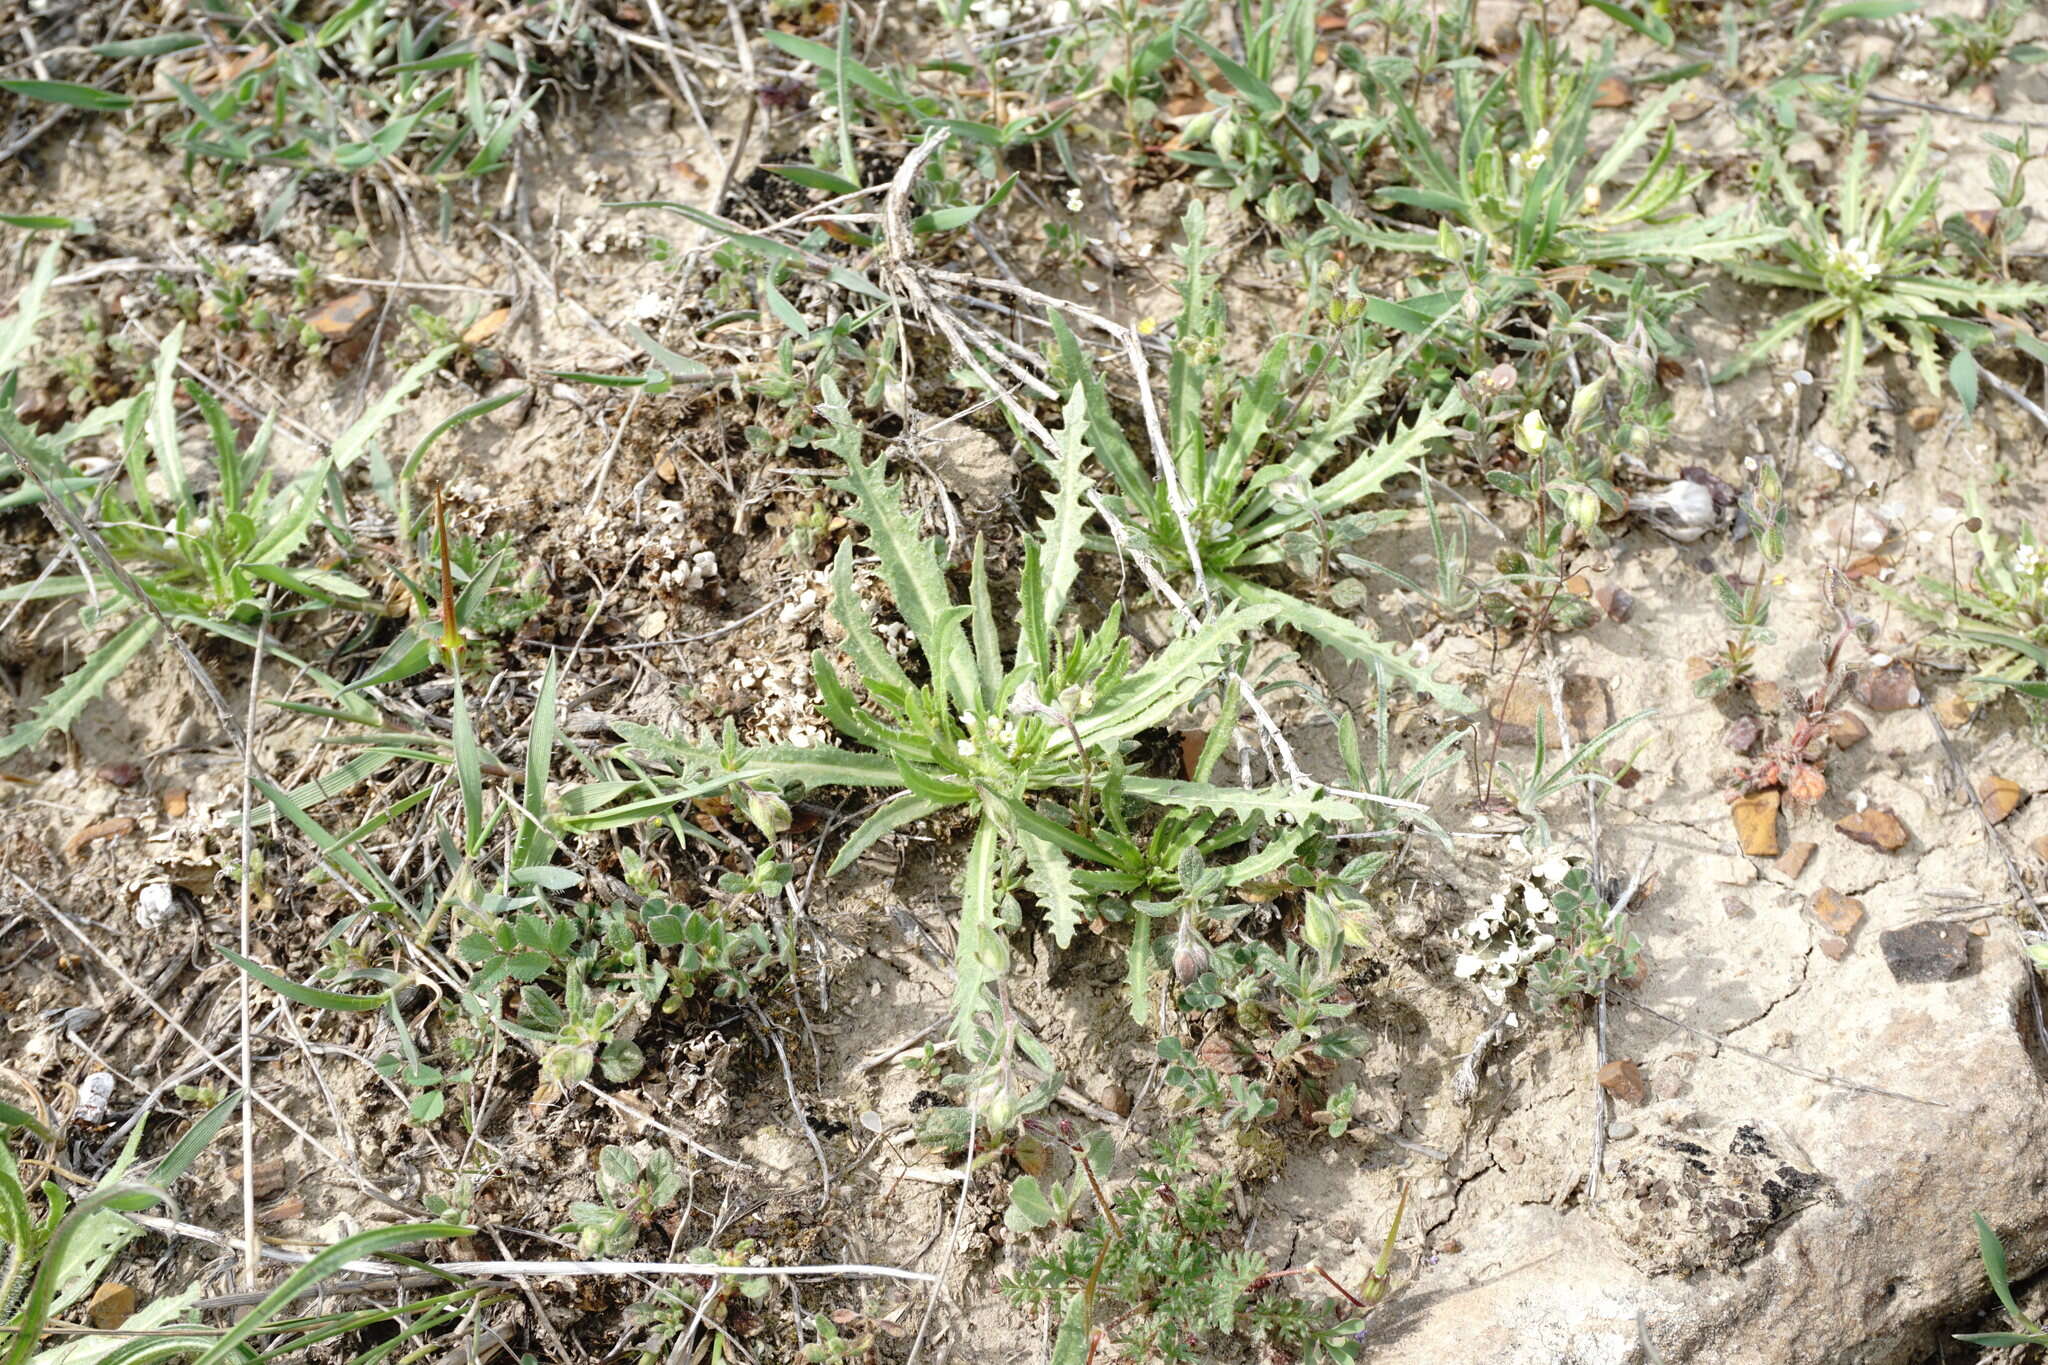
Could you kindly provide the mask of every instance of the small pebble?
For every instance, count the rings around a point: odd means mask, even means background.
[[[1776,862],[1777,870],[1786,876],[1795,879],[1801,875],[1817,848],[1817,844],[1811,841],[1800,841],[1791,844]]]
[[[118,788],[129,788],[141,781],[143,774],[139,766],[131,762],[112,762],[100,766],[96,771],[100,780]]]
[[[2018,807],[2024,798],[2024,793],[2017,783],[2005,777],[1993,775],[1981,780],[1976,791],[1986,818],[1993,824],[2001,823]]]
[[[1853,840],[1888,853],[1897,851],[1909,841],[1910,833],[1895,814],[1881,807],[1870,807],[1859,811],[1837,822],[1836,830]]]

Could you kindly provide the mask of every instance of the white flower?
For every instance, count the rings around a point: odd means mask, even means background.
[[[1083,211],[1085,204],[1081,191],[1077,187],[1069,190],[1065,200],[1068,212],[1077,214]]]
[[[1853,236],[1838,243],[1830,236],[1826,261],[1826,265],[1858,285],[1871,283],[1882,272],[1882,264],[1873,250],[1862,243],[1859,237]]]
[[[1554,884],[1562,882],[1572,869],[1569,861],[1561,854],[1554,853],[1533,867],[1533,875],[1540,880]]]
[[[1547,161],[1553,134],[1547,127],[1538,130],[1528,146],[1511,154],[1511,161],[1517,170],[1526,175],[1534,175]]]
[[[1541,453],[1547,441],[1548,435],[1547,425],[1539,411],[1532,409],[1523,416],[1517,428],[1515,442],[1527,453],[1533,455]]]
[[[2013,556],[2015,565],[2019,572],[2030,575],[2039,572],[2048,562],[2048,554],[2038,545],[2023,542],[2016,546]]]
[[[975,755],[976,749],[973,740],[963,738],[957,741],[956,746],[957,753],[961,758],[972,759]]]
[[[1467,953],[1458,955],[1454,968],[1454,974],[1461,979],[1471,979],[1477,976],[1485,964],[1482,958],[1474,954]]]

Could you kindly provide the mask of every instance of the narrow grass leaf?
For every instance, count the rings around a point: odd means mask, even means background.
[[[0,89],[24,98],[97,112],[110,112],[124,110],[133,106],[134,100],[128,96],[70,82],[22,79],[18,80],[0,80]]]
[[[354,995],[301,985],[225,947],[216,950],[253,980],[296,1003],[314,1008],[343,1012],[355,1012],[379,1009],[393,997],[389,990],[372,995]]]
[[[336,439],[330,453],[335,470],[345,473],[364,452],[379,429],[400,412],[429,376],[439,371],[458,348],[452,343],[435,348],[405,371],[396,383],[369,406],[362,416]]]
[[[194,1365],[220,1365],[240,1358],[243,1343],[264,1329],[290,1302],[349,1262],[419,1242],[468,1237],[474,1229],[445,1222],[397,1225],[364,1230],[322,1249],[278,1285],[275,1290],[215,1342]]]
[[[423,458],[439,439],[453,429],[519,399],[526,397],[531,390],[521,388],[466,406],[434,426],[417,444],[407,459],[399,475],[400,481],[409,482],[414,477]]]
[[[948,808],[948,803],[935,801],[906,790],[887,800],[858,827],[841,848],[826,871],[827,878],[836,876],[851,866],[871,846],[896,830]]]

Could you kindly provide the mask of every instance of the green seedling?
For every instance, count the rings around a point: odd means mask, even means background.
[[[614,1258],[628,1255],[656,1216],[674,1205],[685,1181],[672,1156],[642,1141],[630,1147],[607,1145],[600,1151],[597,1174],[599,1202],[579,1201],[570,1205],[569,1220],[555,1231],[576,1234],[579,1250],[587,1257]]]
[[[2005,1250],[2002,1242],[1980,1213],[1973,1213],[1972,1221],[1977,1235],[1981,1259],[1990,1285],[2013,1326],[2012,1330],[1985,1333],[1957,1334],[1955,1340],[1987,1347],[2021,1347],[2033,1345],[2048,1346],[2048,1329],[2035,1322],[2020,1310],[2011,1289]]]

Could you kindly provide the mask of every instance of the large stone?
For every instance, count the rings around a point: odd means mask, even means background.
[[[1807,1080],[1724,1049],[1717,1054],[1653,1021],[1631,1023],[1611,1006],[1612,1045],[1633,1055],[1690,1056],[1683,1100],[1641,1109],[1637,1136],[1610,1143],[1599,1196],[1520,1201],[1568,1189],[1583,1172],[1588,1139],[1581,1108],[1532,1124],[1556,1145],[1546,1158],[1535,1143],[1490,1142],[1501,1167],[1457,1166],[1460,1255],[1433,1257],[1373,1321],[1371,1364],[1642,1365],[1637,1322],[1660,1359],[1692,1365],[1913,1365],[1934,1358],[1959,1319],[1989,1301],[1968,1213],[1983,1208],[2004,1234],[2016,1281],[2048,1265],[2048,1198],[2035,1163],[2010,1157],[2048,1142],[2048,1095],[2012,1025],[2019,973],[1982,971],[1938,989],[1873,988],[1874,957],[1850,956],[1829,971],[1807,970],[1802,988],[1771,1009],[1768,1035],[1736,1033],[1749,1048],[1914,1098],[1893,1098]],[[1364,1278],[1377,1247],[1362,1235],[1350,1260],[1330,1268],[1345,1283]],[[1746,1128],[1763,1138],[1771,1157],[1738,1141]],[[1508,1104],[1536,1106],[1535,1079]]]

